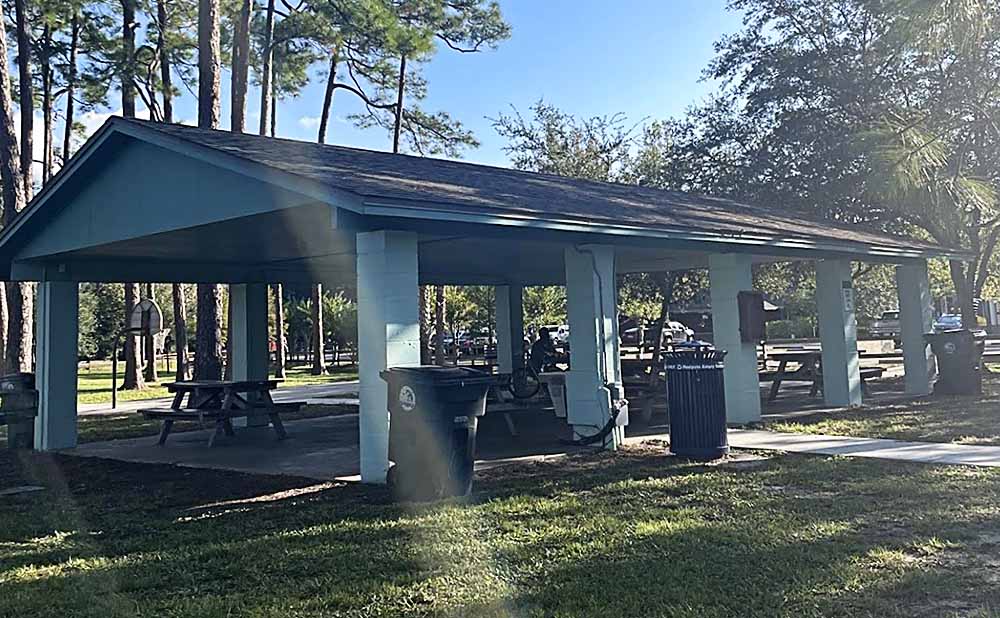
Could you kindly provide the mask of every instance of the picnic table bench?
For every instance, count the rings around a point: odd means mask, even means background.
[[[280,413],[297,411],[304,403],[298,402],[274,403],[270,391],[277,387],[278,380],[240,381],[212,381],[185,381],[166,384],[167,390],[175,395],[169,408],[145,408],[137,411],[147,419],[162,421],[158,444],[164,445],[175,422],[183,420],[214,423],[216,430],[209,435],[208,446],[213,446],[217,438],[223,434],[230,436],[235,435],[231,419],[261,414],[266,415],[279,440],[287,436],[280,417]]]

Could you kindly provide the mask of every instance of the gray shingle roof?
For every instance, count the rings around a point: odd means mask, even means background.
[[[446,207],[457,212],[480,214],[507,213],[545,219],[571,220],[592,224],[628,225],[653,230],[705,232],[733,236],[759,234],[788,240],[821,241],[954,254],[955,250],[917,240],[870,232],[861,228],[810,219],[772,207],[745,204],[727,200],[637,186],[584,180],[454,161],[396,154],[191,127],[115,118],[114,122],[131,123],[355,194],[367,202],[380,201],[403,203],[412,208]]]

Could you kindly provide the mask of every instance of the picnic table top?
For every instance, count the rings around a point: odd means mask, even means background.
[[[209,390],[213,389],[224,390],[247,391],[270,390],[276,389],[281,380],[275,379],[269,379],[265,380],[230,381],[222,380],[196,380],[172,382],[164,384],[170,392],[197,390]]]
[[[778,360],[785,359],[790,360],[815,358],[823,356],[821,350],[797,350],[795,351],[789,351],[773,352],[767,355],[767,359],[773,359]]]

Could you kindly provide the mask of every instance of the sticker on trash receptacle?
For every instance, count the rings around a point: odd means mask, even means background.
[[[955,353],[957,349],[956,343],[951,342],[947,342],[943,347],[945,353],[950,355]]]
[[[407,385],[403,385],[399,392],[398,398],[400,406],[404,411],[409,412],[413,410],[416,406],[416,398],[415,393],[411,387]]]

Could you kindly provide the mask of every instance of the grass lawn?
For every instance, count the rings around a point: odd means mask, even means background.
[[[111,403],[112,366],[110,361],[94,361],[80,366],[78,374],[78,403],[85,404]],[[357,379],[357,367],[351,366],[331,367],[331,371],[321,376],[313,376],[310,372],[311,367],[306,365],[289,366],[283,387],[330,383]],[[135,391],[119,391],[118,396],[119,401],[130,401],[169,397],[170,395],[162,384],[174,381],[173,374],[165,370],[165,366],[161,366],[159,371],[160,383],[147,385],[146,389]],[[118,371],[124,370],[121,362]],[[119,373],[119,385],[122,379]]]
[[[385,489],[285,478],[29,453],[0,453],[0,488],[38,483],[45,491],[0,497],[0,616],[64,617],[173,616],[526,616],[530,617],[931,616],[1000,616],[999,558],[1000,471],[787,455],[704,466],[675,460],[649,446],[495,469],[480,476],[472,499],[424,505],[394,505]]]
[[[114,414],[82,415],[78,417],[78,443],[84,443],[159,435],[161,426],[160,421],[147,420],[135,411],[129,411]],[[281,413],[282,421],[321,417],[339,414],[356,413],[358,408],[350,405],[332,404],[330,405],[306,405],[295,412]],[[176,421],[172,428],[171,433],[201,430],[205,428],[193,421]],[[6,448],[6,426],[0,426],[0,448]]]
[[[1000,445],[1000,373],[992,372],[984,375],[984,393],[982,397],[931,397],[896,403],[877,404],[853,410],[813,414],[778,422],[767,422],[767,428],[775,431],[899,439],[906,440],[987,445]]]

